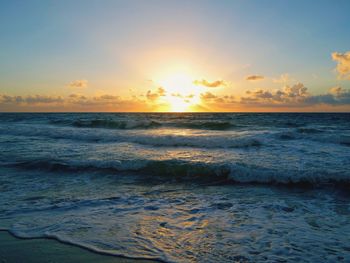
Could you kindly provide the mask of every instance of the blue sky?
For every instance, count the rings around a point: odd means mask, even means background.
[[[242,96],[248,91],[259,89],[271,90],[282,86],[272,80],[283,74],[288,74],[290,78],[289,86],[301,81],[314,95],[323,94],[332,87],[339,86],[345,89],[350,88],[349,80],[339,78],[335,70],[337,63],[330,57],[333,52],[345,53],[350,50],[350,1],[289,1],[283,0],[277,1],[140,1],[89,1],[10,1],[0,0],[0,93],[15,96],[32,96],[40,94],[48,96],[67,96],[75,91],[66,86],[73,81],[86,80],[89,84],[78,92],[87,96],[96,96],[100,94],[110,94],[123,97],[140,96],[149,90],[156,89],[161,79],[182,67],[189,71],[193,79],[224,80],[228,83],[225,89],[217,90],[216,94]],[[249,75],[262,75],[265,79],[253,83],[244,79]]]

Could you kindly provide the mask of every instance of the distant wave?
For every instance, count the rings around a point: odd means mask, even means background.
[[[246,137],[228,137],[228,138],[221,136],[195,136],[167,135],[163,135],[161,136],[139,136],[124,138],[126,142],[127,141],[143,145],[146,145],[162,147],[184,147],[207,148],[207,149],[214,148],[239,148],[258,147],[263,145],[262,141],[256,138],[248,136]]]
[[[179,123],[173,125],[176,127],[183,128],[198,129],[217,130],[228,130],[230,129],[240,127],[237,125],[235,125],[230,122],[226,121],[208,121],[204,122],[200,122],[184,123],[179,122]]]
[[[331,172],[327,170],[314,169],[302,170],[277,170],[255,165],[248,165],[240,162],[234,163],[211,163],[193,162],[177,160],[150,160],[110,161],[106,162],[102,161],[94,161],[66,162],[50,159],[44,160],[33,160],[14,162],[6,165],[16,168],[54,172],[72,172],[76,173],[95,172],[123,174],[124,172],[133,173],[136,175],[146,176],[148,180],[182,181],[209,182],[213,183],[217,182],[279,184],[305,184],[310,185],[337,184],[350,185],[350,175],[338,172]]]
[[[83,121],[77,120],[72,122],[72,126],[76,127],[95,128],[99,128],[118,129],[143,129],[156,128],[161,126],[162,125],[158,122],[154,121],[144,121],[138,120],[120,121],[104,120],[100,120],[97,119],[88,121]]]
[[[183,134],[174,134],[168,133],[164,134],[152,133],[140,133],[110,132],[97,133],[93,131],[87,130],[81,131],[76,129],[74,130],[65,128],[61,129],[58,129],[46,127],[33,129],[31,126],[22,126],[22,129],[12,129],[10,126],[5,129],[0,129],[0,134],[3,133],[24,136],[37,136],[55,139],[65,139],[78,141],[95,142],[107,143],[108,142],[126,142],[144,145],[162,147],[184,147],[207,148],[241,148],[262,146],[263,144],[262,140],[252,135],[238,134],[235,136],[226,136],[220,135],[200,134],[191,135]]]
[[[275,134],[275,137],[282,140],[296,140],[305,139],[317,142],[337,144],[345,146],[350,146],[350,136],[342,134],[335,134],[327,133],[321,130],[317,129],[312,129],[304,128],[306,129],[291,130],[279,132]]]
[[[313,128],[309,128],[305,127],[306,128],[299,128],[298,127],[297,132],[301,133],[310,134],[315,134],[324,132],[320,129]]]
[[[46,125],[34,125],[22,124],[24,125],[0,127],[0,134],[5,134],[18,136],[51,138],[54,139],[63,139],[77,141],[97,143],[116,143],[125,142],[157,147],[182,147],[205,148],[209,149],[218,148],[243,148],[267,146],[273,143],[279,144],[278,140],[306,140],[321,143],[327,143],[336,144],[348,147],[350,146],[350,136],[343,133],[323,131],[323,130],[312,128],[295,129],[295,128],[278,131],[237,131],[233,133],[204,133],[200,132],[182,133],[175,129],[173,135],[171,130],[163,130],[159,132],[145,132],[136,130],[132,130],[128,132],[124,131],[114,130],[110,131],[106,130],[99,130],[98,132],[91,128],[77,129],[69,127],[57,127]],[[146,126],[155,124],[143,124]]]
[[[117,129],[154,129],[163,127],[166,128],[179,128],[192,129],[215,130],[227,130],[232,129],[240,127],[228,121],[191,121],[168,121],[140,120],[115,120],[95,119],[92,120],[75,120],[71,121],[65,120],[60,120],[50,121],[49,124],[59,125],[63,125],[81,128],[94,128]]]

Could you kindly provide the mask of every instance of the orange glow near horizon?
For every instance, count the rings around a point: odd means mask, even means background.
[[[162,100],[170,107],[168,111],[173,112],[183,112],[192,111],[191,108],[200,102],[200,88],[193,84],[194,78],[189,71],[181,70],[177,70],[179,71],[170,72],[161,76],[155,82],[161,86],[166,92]]]

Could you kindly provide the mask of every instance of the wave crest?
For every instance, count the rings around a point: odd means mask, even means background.
[[[312,185],[335,184],[350,185],[350,175],[338,172],[332,173],[325,170],[277,170],[255,165],[248,165],[240,162],[234,163],[212,163],[192,162],[177,160],[141,160],[98,162],[61,162],[57,160],[46,159],[48,160],[34,160],[19,162],[8,164],[10,166],[25,169],[30,169],[53,172],[73,172],[78,174],[88,172],[97,172],[120,175],[131,174],[140,176],[147,180],[184,181],[203,182],[218,183],[251,183],[274,184],[303,184]]]
[[[71,121],[63,120],[56,120],[50,121],[50,124],[57,125],[62,125],[75,127],[80,128],[94,128],[117,129],[155,129],[163,127],[166,128],[178,128],[189,129],[212,130],[227,130],[239,127],[238,126],[228,121],[185,121],[181,120],[177,121],[173,121],[137,120],[119,120],[97,119],[93,119],[89,120],[75,120]]]
[[[161,126],[162,125],[158,122],[154,121],[145,121],[147,120],[141,121],[132,120],[126,121],[121,121],[103,120],[96,119],[92,120],[86,121],[77,120],[72,123],[72,126],[76,127],[91,128],[98,128],[119,129],[143,129],[156,128]]]

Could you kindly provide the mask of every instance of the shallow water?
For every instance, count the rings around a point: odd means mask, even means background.
[[[158,259],[171,262],[293,261],[310,262],[350,261],[350,241],[346,233],[350,233],[350,114],[0,114],[0,137],[0,228],[8,229],[17,235],[31,237],[50,236],[116,255]]]

